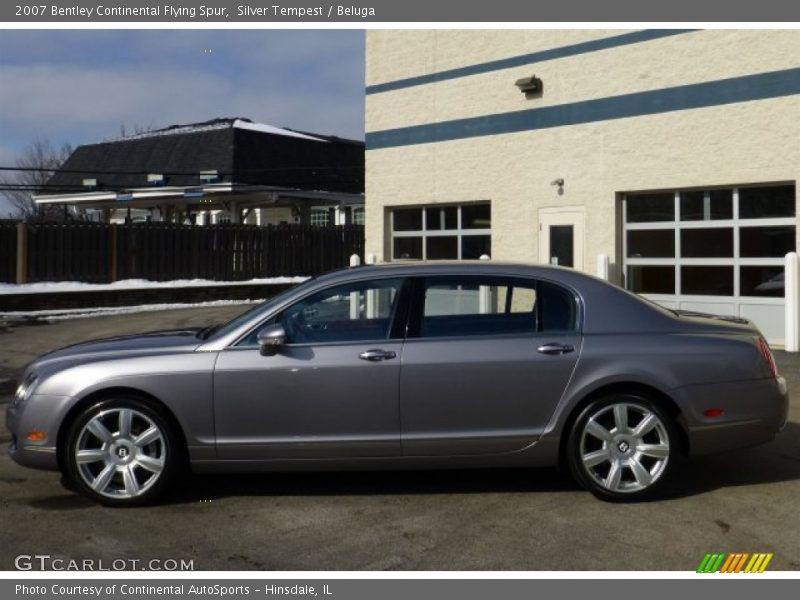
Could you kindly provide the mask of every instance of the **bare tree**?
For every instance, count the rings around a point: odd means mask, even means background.
[[[142,125],[138,123],[134,123],[129,129],[123,121],[120,125],[120,138],[124,138],[133,135],[137,135],[151,132],[156,130],[159,128],[152,121],[147,125]]]
[[[55,148],[48,139],[36,139],[18,154],[14,166],[23,170],[17,171],[5,171],[0,174],[0,191],[10,203],[23,218],[28,218],[37,214],[37,208],[31,196],[44,190],[44,186],[56,170],[64,163],[73,150],[69,144],[64,144],[59,148]]]

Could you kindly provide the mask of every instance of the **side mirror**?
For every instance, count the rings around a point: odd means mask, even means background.
[[[286,343],[287,338],[285,330],[281,324],[273,324],[265,327],[258,333],[257,338],[261,355],[266,356],[273,356],[277,353],[279,348]]]

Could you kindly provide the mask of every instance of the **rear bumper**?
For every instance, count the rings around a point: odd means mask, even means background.
[[[789,397],[785,380],[780,377],[776,379],[766,379],[688,386],[673,391],[673,395],[681,410],[681,421],[687,433],[690,455],[702,455],[751,446],[771,441],[787,422]],[[718,417],[708,417],[703,412],[709,409],[722,409],[722,415]]]

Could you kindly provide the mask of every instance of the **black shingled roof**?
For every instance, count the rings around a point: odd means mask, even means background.
[[[84,178],[97,178],[99,191],[147,187],[147,173],[158,173],[166,175],[166,185],[187,186],[200,185],[199,171],[218,170],[221,182],[256,185],[264,185],[307,190],[320,190],[358,194],[364,192],[364,142],[297,131],[326,141],[319,141],[234,127],[235,119],[226,118],[183,126],[176,126],[106,142],[79,146],[49,182],[49,186],[61,186],[66,193],[78,191]],[[58,188],[50,188],[47,193],[57,193]]]

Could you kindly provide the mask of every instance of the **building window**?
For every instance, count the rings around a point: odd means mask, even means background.
[[[796,249],[795,185],[757,185],[703,190],[680,190],[668,192],[627,194],[624,199],[624,246],[626,287],[636,293],[682,297],[707,296],[725,298],[748,297],[784,297],[783,264],[785,254]]]
[[[421,207],[393,209],[391,213],[391,246],[392,260],[421,260],[478,259],[483,255],[491,256],[491,205],[487,202],[456,205],[437,205]]]
[[[352,211],[352,223],[355,225],[359,225],[363,226],[365,223],[365,209],[362,207],[355,207]]]
[[[326,208],[312,208],[310,215],[310,225],[315,226],[328,226],[330,218],[330,211]]]

